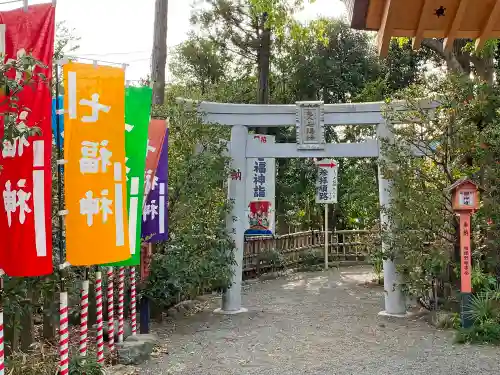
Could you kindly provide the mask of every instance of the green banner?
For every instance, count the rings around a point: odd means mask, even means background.
[[[136,266],[140,265],[141,230],[144,194],[145,166],[148,143],[148,131],[152,100],[152,89],[148,87],[127,87],[125,93],[125,138],[126,160],[127,182],[127,207],[129,228],[126,234],[129,236],[130,251],[132,256],[128,260],[110,264],[110,266]]]

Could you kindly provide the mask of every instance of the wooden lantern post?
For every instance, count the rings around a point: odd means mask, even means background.
[[[472,266],[471,265],[471,228],[470,224],[471,220],[471,215],[479,208],[479,187],[469,179],[465,178],[454,183],[449,189],[452,195],[452,207],[455,212],[459,216],[460,226],[461,282],[461,319],[463,328],[467,328],[472,325],[472,321],[467,313],[472,292],[471,279]]]

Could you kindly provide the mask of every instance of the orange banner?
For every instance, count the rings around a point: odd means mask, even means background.
[[[103,264],[127,260],[130,256],[127,232],[126,178],[125,161],[125,128],[124,113],[125,83],[124,70],[119,68],[76,63],[67,63],[63,67],[65,94],[64,101],[66,105],[64,117],[65,129],[65,158],[67,162],[65,169],[65,200],[68,213],[66,217],[66,260],[72,265],[86,265]]]
[[[460,236],[461,258],[461,293],[472,293],[471,282],[471,271],[472,273],[471,264],[470,231],[470,212],[462,212],[459,214],[460,220],[460,224],[461,232]]]

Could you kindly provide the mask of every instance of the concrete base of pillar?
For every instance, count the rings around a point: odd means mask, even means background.
[[[238,310],[233,310],[225,311],[227,310],[222,310],[222,308],[217,308],[215,311],[214,309],[214,314],[227,315],[234,315],[248,312],[248,309],[242,307]]]
[[[387,317],[404,318],[408,318],[412,316],[412,314],[408,312],[407,312],[403,314],[397,314],[389,313],[385,311],[382,311],[377,314],[380,316]]]

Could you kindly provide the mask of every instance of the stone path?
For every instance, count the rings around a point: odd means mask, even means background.
[[[160,336],[167,342],[169,353],[144,365],[140,374],[217,375],[335,375],[339,374],[374,375],[437,375],[500,374],[500,349],[486,346],[473,346],[453,345],[452,332],[437,331],[421,319],[405,320],[383,318],[376,316],[383,304],[383,289],[371,288],[359,284],[372,278],[369,268],[355,267],[323,272],[297,274],[281,279],[250,284],[244,287],[244,306],[250,309],[250,313],[233,316],[219,316],[207,311],[191,317],[181,318],[170,324],[167,332],[160,332]]]

